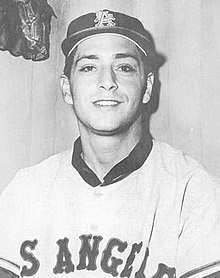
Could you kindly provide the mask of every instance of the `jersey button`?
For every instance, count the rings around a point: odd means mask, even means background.
[[[98,226],[95,224],[91,224],[90,228],[95,231],[96,230],[98,229]]]
[[[98,198],[102,196],[103,194],[102,193],[98,191],[94,191],[94,193],[93,193],[96,198]]]

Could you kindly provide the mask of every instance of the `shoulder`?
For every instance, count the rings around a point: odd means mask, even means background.
[[[155,156],[159,168],[163,169],[162,171],[166,173],[171,176],[174,183],[177,191],[181,193],[182,207],[183,211],[189,213],[193,209],[198,206],[199,207],[209,204],[213,202],[220,202],[220,183],[219,179],[212,174],[209,170],[204,167],[197,161],[188,155],[184,154],[181,150],[174,148],[168,144],[156,141],[154,141],[154,158]]]
[[[30,167],[19,170],[15,176],[12,180],[6,187],[3,191],[1,195],[1,199],[8,198],[8,196],[23,196],[38,196],[46,193],[53,184],[53,182],[60,171],[64,171],[67,169],[71,168],[71,159],[72,151],[68,150],[63,152],[56,154],[46,159],[41,162]]]
[[[171,173],[178,175],[180,170],[186,170],[186,172],[188,168],[189,171],[198,167],[201,166],[196,160],[184,153],[179,149],[175,148],[170,145],[166,143],[154,140],[153,141],[153,150],[155,154],[157,159],[160,160],[162,165]]]
[[[35,178],[45,180],[52,177],[56,174],[57,171],[59,171],[61,166],[67,165],[71,163],[71,158],[72,152],[71,150],[67,150],[54,155],[46,159],[39,163],[27,168],[25,168],[19,171],[17,175],[18,176],[26,178],[29,177],[34,179]]]
[[[177,178],[191,178],[195,176],[206,179],[207,178],[213,181],[218,181],[218,179],[211,174],[210,171],[203,166],[196,160],[190,156],[186,154],[180,150],[169,145],[169,144],[154,140],[154,146],[153,148],[154,156],[156,160],[160,165],[160,167],[162,167],[169,173]]]

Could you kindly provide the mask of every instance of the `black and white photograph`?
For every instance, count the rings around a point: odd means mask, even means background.
[[[220,278],[220,48],[220,1],[184,0],[0,0],[0,193],[0,278],[109,278],[113,277],[138,278]]]

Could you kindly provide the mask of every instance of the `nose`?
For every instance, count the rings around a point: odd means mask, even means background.
[[[110,68],[106,68],[108,67],[102,69],[99,76],[98,85],[99,90],[106,91],[115,91],[118,87],[116,80],[116,76],[114,71]]]

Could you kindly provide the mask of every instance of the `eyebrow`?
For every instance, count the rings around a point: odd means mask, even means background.
[[[135,60],[139,65],[140,63],[140,62],[137,56],[133,54],[129,53],[118,53],[114,55],[115,60],[116,59],[131,58]],[[94,54],[90,54],[92,55],[83,55],[77,59],[76,60],[76,64],[75,62],[76,66],[78,62],[84,59],[95,60],[99,60],[99,59],[98,55]]]
[[[140,62],[137,56],[133,54],[129,53],[119,53],[115,55],[115,58],[118,59],[127,58],[131,58],[135,60],[136,60],[137,63],[140,64]]]
[[[76,64],[75,62],[76,66],[78,62],[84,59],[97,60],[99,59],[97,55],[92,54],[90,55],[84,55],[80,57],[77,59],[76,60]]]

